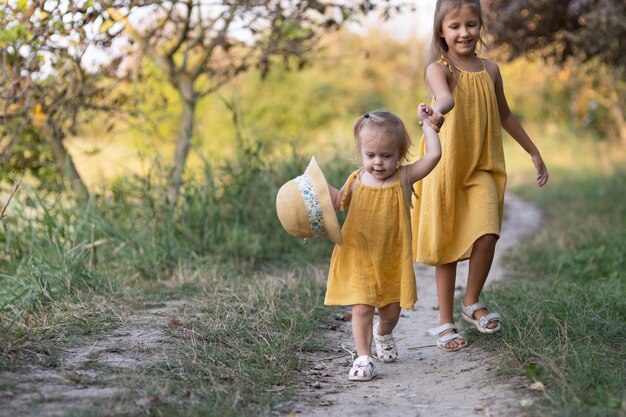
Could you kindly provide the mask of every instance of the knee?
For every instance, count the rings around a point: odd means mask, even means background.
[[[374,312],[374,308],[368,305],[353,305],[352,308],[352,313],[353,319],[369,320],[373,319]]]
[[[398,322],[401,310],[401,309],[398,303],[394,303],[396,304],[389,305],[383,308],[384,309],[379,309],[379,321],[385,325],[394,325]]]

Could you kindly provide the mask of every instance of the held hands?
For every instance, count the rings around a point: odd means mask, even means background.
[[[547,183],[549,176],[547,168],[544,163],[544,162],[539,154],[532,156],[532,160],[537,172],[537,185],[540,187],[544,186]]]
[[[424,120],[428,119],[430,126],[438,133],[444,121],[444,117],[442,113],[436,111],[431,107],[423,103],[419,103],[417,112],[419,120],[418,125],[423,127]]]

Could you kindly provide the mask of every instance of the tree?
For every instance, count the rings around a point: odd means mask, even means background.
[[[610,116],[616,135],[626,145],[626,123],[624,113],[626,105],[626,87],[624,79],[626,72],[626,2],[622,0],[525,0],[517,1],[495,0],[483,0],[488,12],[489,32],[493,36],[492,43],[502,51],[509,60],[522,56],[536,56],[551,60],[563,66],[574,66],[578,72],[584,72],[593,77],[587,96],[593,101],[586,106],[592,108],[597,105],[603,107]]]
[[[104,69],[89,70],[85,62],[86,52],[109,46],[113,37],[105,31],[97,31],[106,23],[102,16],[103,5],[92,1],[75,1],[61,2],[45,0],[9,2],[0,5],[0,46],[3,59],[2,64],[3,76],[1,81],[3,106],[2,113],[2,135],[0,142],[0,162],[4,165],[20,140],[36,146],[42,137],[54,157],[58,170],[69,183],[75,195],[85,197],[89,193],[65,145],[65,138],[76,134],[77,126],[88,121],[95,111],[120,112],[128,97],[115,91],[115,84],[121,80],[115,68],[119,61],[112,57]],[[20,157],[21,163],[29,158]],[[34,149],[41,155],[47,153]]]
[[[18,2],[2,4],[0,11],[3,27],[1,42],[3,57],[3,137],[7,144],[2,150],[3,158],[8,159],[18,141],[33,137],[43,137],[53,154],[59,170],[68,180],[72,189],[77,195],[86,196],[88,192],[63,142],[68,133],[76,126],[77,117],[83,104],[96,94],[88,77],[78,63],[84,50],[76,40],[65,42],[71,34],[84,34],[80,28],[86,21],[77,18],[69,23],[63,18],[69,13],[82,12],[84,17],[89,18],[89,14],[75,6],[70,6],[65,10],[44,1],[36,2]]]
[[[227,0],[211,3],[194,0],[144,1],[140,6],[131,1],[125,8],[113,7],[106,10],[115,20],[122,23],[142,54],[152,60],[167,76],[169,82],[178,93],[182,104],[179,129],[168,190],[168,200],[175,204],[182,183],[185,165],[192,143],[195,125],[196,109],[200,99],[215,92],[237,75],[251,68],[259,68],[264,75],[274,63],[302,65],[319,38],[321,32],[339,27],[354,15],[367,13],[374,9],[373,3],[368,0],[335,3],[323,0]]]
[[[561,62],[571,57],[581,62],[597,57],[601,62],[617,67],[626,67],[626,55],[624,51],[626,40],[626,3],[622,0],[527,0],[517,1],[495,0],[484,0],[489,16],[489,31],[493,35],[493,45],[504,46],[511,59],[537,50],[544,56],[550,56]]]
[[[29,86],[31,81],[27,70],[35,65],[36,56],[29,50],[21,47],[29,44],[29,39],[23,40],[24,24],[20,22],[10,25],[8,24],[15,15],[15,10],[3,5],[0,9],[0,24],[3,29],[0,32],[0,47],[2,76],[0,80],[0,97],[2,106],[2,130],[0,134],[0,167],[5,165],[12,154],[18,140],[25,129],[27,116],[31,103],[30,90]],[[23,70],[28,75],[22,76]],[[18,54],[21,49],[22,53]]]

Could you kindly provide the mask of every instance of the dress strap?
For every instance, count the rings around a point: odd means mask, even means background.
[[[445,59],[443,55],[442,54],[436,62],[444,65],[447,67],[449,72],[451,73],[453,72],[452,65]],[[457,69],[458,71],[458,68]]]
[[[350,174],[346,183],[345,188],[342,197],[339,210],[343,211],[345,207],[345,203],[347,199],[347,196],[351,193],[351,189],[354,182],[358,177],[360,173],[360,169]]]
[[[436,62],[445,65],[452,74],[453,70],[452,68],[453,68],[460,72],[465,72],[459,68],[455,65],[447,61],[443,55],[442,54]],[[476,57],[480,62],[482,66],[482,70],[486,70],[485,64],[483,59],[477,56]]]
[[[479,57],[477,57],[479,60],[481,62],[483,71],[486,71],[486,67],[483,59]]]

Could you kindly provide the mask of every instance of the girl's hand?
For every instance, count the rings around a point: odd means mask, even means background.
[[[533,165],[534,163],[537,173],[537,185],[540,187],[544,186],[547,182],[549,177],[548,171],[540,155],[538,154],[532,157]]]
[[[432,108],[424,103],[420,103],[418,107],[418,113],[419,123],[418,121],[419,126],[423,126],[424,120],[428,119],[430,126],[437,132],[439,132],[442,125],[444,121],[444,117],[442,113],[436,111]],[[422,117],[421,111],[423,110],[426,114],[426,117]]]
[[[443,114],[439,112],[433,111],[429,118],[431,125],[435,131],[439,132],[444,122],[444,116]]]
[[[422,121],[427,118],[433,113],[433,109],[429,106],[424,103],[419,103],[417,111],[418,118],[421,124]]]

